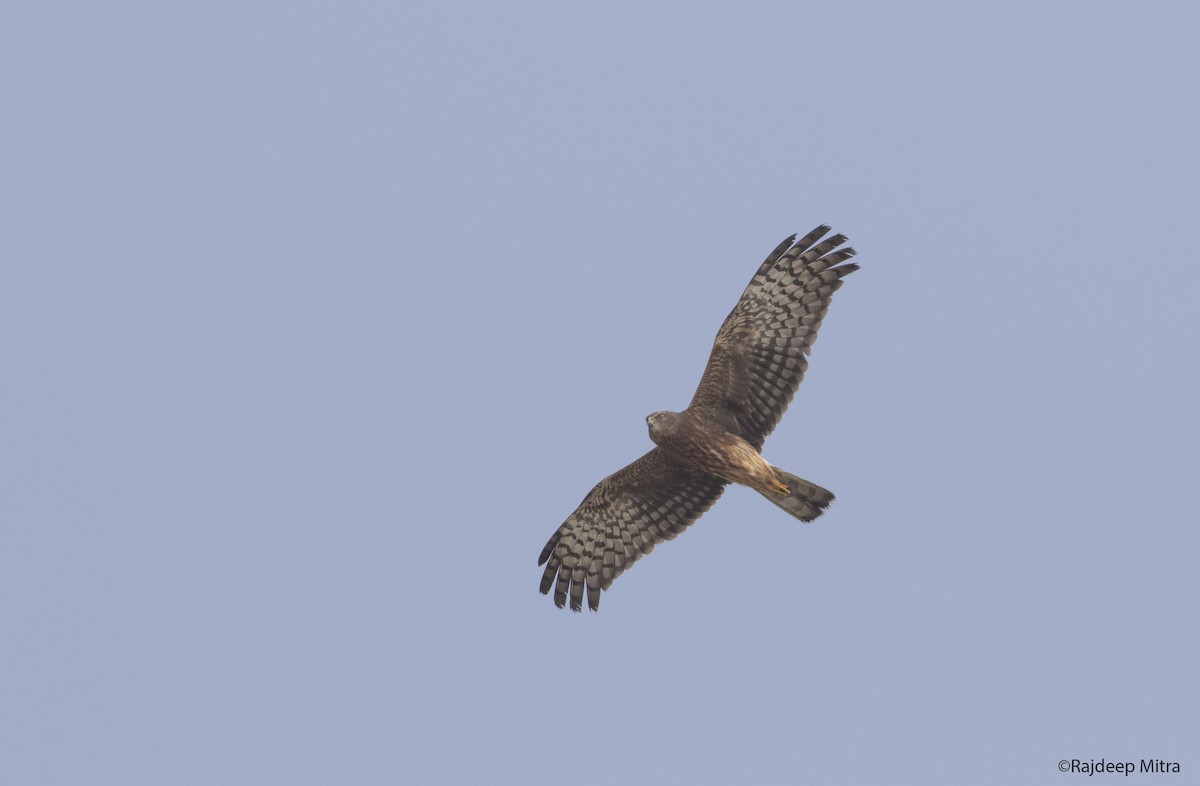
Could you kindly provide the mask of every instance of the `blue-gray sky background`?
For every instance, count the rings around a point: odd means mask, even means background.
[[[0,27],[0,93],[5,111],[0,179],[0,630],[0,781],[17,784],[410,783],[1066,783],[1059,759],[1165,759],[1200,772],[1200,583],[1198,182],[1199,13],[1191,3],[492,4],[17,2]],[[814,525],[801,526],[748,490],[735,489],[683,536],[643,559],[605,594],[600,614],[571,615],[537,593],[539,549],[595,482],[647,450],[644,415],[687,405],[719,324],[764,256],[785,236],[825,222],[849,235],[863,266],[837,295],[798,397],[765,449],[772,462],[835,490],[839,502]]]

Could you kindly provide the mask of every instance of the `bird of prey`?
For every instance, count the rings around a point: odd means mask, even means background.
[[[654,449],[597,484],[547,542],[537,563],[546,565],[539,589],[544,595],[554,588],[554,604],[580,612],[585,591],[590,609],[598,611],[600,596],[624,570],[662,541],[673,539],[713,505],[729,482],[747,485],[802,522],[813,521],[835,500],[831,492],[769,464],[761,455],[762,444],[778,423],[805,375],[807,358],[832,298],[844,278],[860,266],[847,262],[855,253],[841,233],[821,240],[831,229],[822,225],[797,241],[794,235],[783,241],[764,261],[716,335],[707,366],[689,407],[681,412],[654,412],[646,418]]]

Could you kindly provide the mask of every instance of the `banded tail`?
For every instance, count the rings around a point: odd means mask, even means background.
[[[776,467],[772,467],[780,481],[788,487],[789,493],[785,495],[760,491],[764,497],[802,522],[810,522],[819,516],[836,498],[830,491],[784,471]]]

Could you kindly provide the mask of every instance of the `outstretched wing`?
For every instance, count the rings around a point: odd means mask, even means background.
[[[847,240],[842,234],[834,235],[818,243],[831,227],[821,225],[797,242],[794,235],[779,245],[764,261],[716,335],[710,358],[690,407],[708,409],[758,449],[778,423],[801,382],[807,367],[807,357],[834,293],[841,285],[843,277],[858,269],[858,264],[842,264],[856,253],[852,248],[838,248]]]
[[[715,478],[674,465],[656,448],[600,482],[552,536],[540,554],[538,565],[547,564],[539,590],[545,595],[553,585],[555,606],[563,607],[569,594],[572,610],[580,612],[586,584],[589,609],[598,610],[600,596],[625,569],[663,540],[671,540],[708,510],[724,491],[724,483]]]

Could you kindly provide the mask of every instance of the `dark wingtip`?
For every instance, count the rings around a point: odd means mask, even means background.
[[[810,248],[814,245],[827,233],[831,231],[831,227],[823,224],[812,230],[795,243],[796,250],[795,253],[802,253]]]
[[[557,545],[561,536],[561,526],[560,529],[553,534],[548,541],[541,552],[538,561],[538,566],[545,564],[551,555],[554,549]]]

